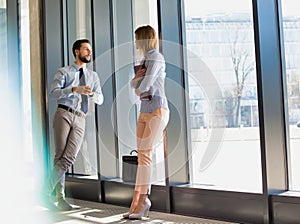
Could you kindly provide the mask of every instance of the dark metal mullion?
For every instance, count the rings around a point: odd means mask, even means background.
[[[61,8],[60,12],[61,20],[61,34],[62,46],[63,46],[61,54],[62,56],[62,66],[66,66],[69,62],[68,57],[69,59],[68,50],[69,49],[68,38],[68,0],[65,0],[60,2],[60,8]],[[74,175],[74,164],[72,164],[70,168],[71,170],[71,174]],[[68,171],[67,172],[68,174]]]
[[[100,125],[98,121],[99,120],[98,111],[98,106],[96,105],[94,105],[95,109],[95,114],[94,112],[95,119],[96,137],[96,144],[97,168],[97,179],[100,180],[101,180],[101,174],[100,170],[101,170],[99,159],[100,159],[100,145],[99,140],[98,133],[100,133]],[[95,25],[94,4],[94,0],[91,0],[91,22],[92,43],[95,43],[95,28],[94,30]],[[100,194],[101,194],[101,181],[99,181],[100,187],[99,186],[100,192],[97,193]],[[92,44],[93,52],[95,52],[95,46],[96,45]],[[93,70],[96,70],[96,67],[94,62],[93,65]],[[95,54],[93,54],[93,61],[95,61]]]
[[[113,104],[114,116],[114,126],[115,132],[114,130],[115,146],[115,152],[116,158],[119,158],[119,154],[118,130],[117,113],[117,103],[115,103]],[[109,0],[109,4],[110,20],[110,25],[111,49],[115,49],[114,48],[115,46],[114,35],[114,28],[113,17],[114,13],[113,6],[113,0]],[[116,84],[115,65],[115,52],[116,51],[112,50],[111,56],[112,74],[112,86],[114,87],[112,92],[113,98],[113,103],[116,99]],[[120,172],[119,165],[119,163],[116,163],[116,171],[119,175]]]
[[[68,0],[63,0],[65,1],[61,1],[61,13],[62,23],[61,27],[62,31],[61,32],[63,44],[63,49],[61,53],[63,56],[63,66],[65,66],[69,64],[69,54],[68,56],[69,48],[69,44],[68,40],[69,36],[68,29],[69,31],[68,24]]]
[[[189,159],[192,154],[191,134],[190,123],[190,119],[187,117],[190,115],[189,106],[189,99],[187,95],[185,94],[189,92],[188,79],[188,74],[186,71],[187,67],[186,65],[185,58],[187,58],[186,54],[185,49],[187,49],[185,44],[186,44],[185,39],[183,36],[185,33],[183,31],[185,24],[182,22],[185,21],[184,15],[185,17],[184,6],[184,0],[178,0],[178,14],[179,22],[178,20],[179,38],[179,43],[181,46],[180,50],[181,56],[180,58],[181,62],[182,84],[182,89],[184,90],[183,95],[184,95],[183,99],[185,107],[183,108],[184,110],[184,114],[183,118],[186,119],[184,123],[186,132],[185,133],[185,138],[187,150],[186,149],[187,167],[187,180],[190,184],[191,178],[191,163]]]
[[[44,129],[45,133],[45,137],[44,154],[46,158],[44,160],[46,171],[49,167],[51,162],[50,157],[50,134],[49,125],[45,125],[50,123],[49,122],[49,109],[48,88],[48,80],[46,76],[41,75],[41,86],[43,87],[44,91],[42,91],[43,97],[42,95],[42,99],[44,99],[44,114],[45,127]],[[40,4],[40,18],[41,20],[40,25],[41,45],[41,56],[40,60],[41,66],[41,71],[43,74],[47,74],[47,61],[46,54],[47,56],[46,41],[47,43],[46,36],[46,12],[45,14],[46,8],[45,3],[43,0],[39,0]],[[33,100],[33,96],[31,93],[31,97]],[[33,107],[32,105],[31,108]]]
[[[168,151],[167,132],[167,127],[163,132],[163,140],[164,158],[165,176],[165,180],[166,188],[165,186],[166,194],[165,203],[166,207],[166,211],[170,213],[171,211],[171,200],[170,185],[169,176],[168,157]],[[162,51],[162,38],[161,34],[162,30],[161,25],[161,16],[162,18],[161,11],[161,7],[160,0],[157,0],[157,6],[158,24],[158,31],[159,45],[159,49],[161,53]]]
[[[257,83],[258,103],[259,123],[260,137],[261,159],[262,184],[262,191],[264,200],[263,201],[264,212],[263,213],[265,217],[264,219],[267,224],[269,220],[269,207],[268,196],[267,175],[266,154],[266,150],[265,146],[266,144],[265,131],[264,115],[263,117],[264,111],[263,104],[262,89],[263,83],[262,85],[262,80],[261,76],[262,76],[261,66],[260,45],[259,36],[258,17],[257,0],[253,0],[252,2],[253,6],[253,23],[254,31],[255,51],[256,63]]]
[[[274,214],[272,207],[272,201],[270,196],[275,192],[281,192],[285,190],[287,186],[286,163],[286,148],[287,144],[286,139],[287,134],[286,129],[285,118],[286,110],[283,105],[284,96],[282,70],[282,41],[280,38],[279,18],[277,1],[270,0],[266,1],[253,0],[253,12],[255,43],[257,78],[259,115],[260,127],[261,151],[262,179],[263,186],[264,223],[272,222]],[[276,116],[276,123],[272,122]],[[278,160],[276,165],[274,159]],[[269,55],[272,55],[271,60]],[[272,79],[270,79],[272,74]]]
[[[166,190],[168,194],[166,198],[166,210],[170,212],[171,212],[171,200],[170,187],[169,174],[168,155],[167,134],[167,127],[165,131],[164,129],[164,152],[165,172]],[[182,20],[183,13],[182,11],[183,7],[183,3],[181,0],[177,0],[177,8],[178,28],[179,32],[178,34],[179,42],[180,46],[183,46],[183,33],[182,29],[183,25]],[[181,77],[182,89],[185,89],[185,84],[186,82],[184,72],[184,62],[183,55],[184,57],[183,47],[180,48]],[[162,31],[162,19],[163,15],[162,14],[161,1],[157,0],[158,10],[158,26],[159,38]],[[185,107],[184,112],[184,116],[183,116],[186,120],[186,122],[184,122],[185,126],[185,130],[187,130],[189,126],[187,118],[187,112],[188,108]],[[186,131],[185,138],[187,143],[187,147],[189,150],[189,145],[190,145],[188,140],[190,136],[187,131]],[[188,166],[187,170],[186,177],[189,181],[190,178],[188,170],[189,170],[189,162],[187,162],[187,166]],[[184,97],[183,102],[185,106],[187,104],[185,93],[183,93]],[[188,158],[188,151],[186,151],[186,158]],[[161,52],[163,48],[162,46],[161,46],[160,47]],[[161,43],[163,43],[163,40],[161,40]]]

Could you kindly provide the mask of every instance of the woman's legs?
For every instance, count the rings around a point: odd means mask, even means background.
[[[168,121],[169,117],[169,111],[162,108],[160,108],[151,113],[141,113],[138,120],[137,129],[137,133],[138,159],[138,163],[137,176],[135,190],[140,192],[139,201],[134,213],[140,213],[144,207],[151,190],[151,185],[152,163],[152,148],[156,146],[160,142],[163,140],[163,131]]]
[[[137,205],[139,201],[140,195],[140,189],[136,187],[134,193],[130,207],[129,212],[124,214],[123,216],[124,218],[128,218],[129,214],[134,212]],[[144,122],[140,119],[141,115],[140,116],[138,120],[136,131],[137,138],[137,142],[138,142],[141,137],[139,136],[143,136],[143,134],[145,127],[145,122]]]

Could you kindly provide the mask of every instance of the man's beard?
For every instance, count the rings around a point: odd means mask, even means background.
[[[89,63],[91,61],[91,57],[89,60],[85,58],[87,57],[84,57],[80,55],[79,54],[79,59],[83,62],[85,63]]]

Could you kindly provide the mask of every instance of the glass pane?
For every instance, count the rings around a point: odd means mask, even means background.
[[[119,173],[115,174],[119,181],[122,181],[122,155],[130,155],[130,151],[135,149],[135,110],[136,110],[135,106],[131,103],[129,82],[132,68],[133,51],[132,32],[132,18],[131,1],[125,0],[121,2],[117,0],[113,1],[113,37],[114,47],[113,52],[114,56],[115,82],[115,107],[116,111],[115,118],[117,119],[116,124],[115,131],[117,135],[118,147],[116,154],[119,162],[118,167]]]
[[[134,30],[139,27],[146,24],[152,26],[155,30],[158,36],[158,19],[157,0],[133,0],[133,19],[134,17],[133,26]],[[152,184],[161,185],[165,185],[165,169],[164,154],[163,141],[153,149],[152,160]],[[139,65],[143,59],[143,56],[137,51],[134,45],[134,61],[135,65]],[[137,99],[134,101],[137,109],[135,110],[137,118],[139,115],[140,100],[136,98],[134,91],[131,91],[131,97]],[[156,47],[159,49],[159,46]]]
[[[300,153],[299,149],[300,145],[300,80],[300,13],[295,6],[299,2],[296,0],[282,0],[283,31],[284,37],[285,62],[286,88],[286,94],[288,105],[288,115],[290,146],[288,153],[289,164],[289,186],[290,190],[300,191]]]
[[[2,61],[2,65],[3,77],[5,77],[5,83],[7,80],[8,71],[7,50],[7,21],[6,0],[0,0],[0,46],[2,50],[0,52],[0,57]]]
[[[31,84],[30,61],[30,38],[29,31],[30,33],[29,26],[29,4],[28,0],[22,0],[20,5],[21,9],[20,14],[21,12],[20,23],[21,24],[20,31],[21,50],[22,72],[22,99],[23,107],[22,112],[23,110],[24,134],[24,153],[26,158],[29,161],[33,162],[32,139],[32,128],[31,123],[32,125],[31,116]]]
[[[72,0],[67,2],[67,35],[68,39],[66,52],[68,52],[67,57],[66,63],[73,64],[74,58],[72,51],[72,46],[74,42],[78,39],[88,39],[92,42],[91,19],[91,5],[90,1],[82,0]],[[77,174],[84,175],[84,177],[94,178],[98,178],[97,173],[97,146],[96,141],[95,110],[95,104],[90,104],[89,111],[87,115],[86,122],[85,136],[80,150],[71,172]],[[87,64],[87,68],[88,67],[93,70],[93,62]],[[93,43],[90,44],[93,46]]]
[[[133,76],[133,66],[139,64],[143,57],[140,53],[136,51],[134,40],[134,30],[141,25],[149,24],[156,29],[158,33],[157,10],[157,0],[134,0],[132,1],[114,1],[114,41],[115,45],[114,52],[115,57],[116,93],[117,125],[119,157],[119,171],[120,180],[122,180],[122,157],[130,154],[131,150],[137,150],[136,141],[136,125],[139,112],[140,103],[129,83]],[[159,144],[153,151],[152,160],[153,163],[152,184],[165,184],[163,148],[163,144]]]
[[[92,31],[91,8],[91,4],[90,0],[68,0],[67,3],[67,13],[66,11],[67,19],[67,30],[68,34],[66,35],[68,38],[68,44],[69,48],[68,50],[69,54],[67,54],[68,58],[68,62],[71,63],[74,61],[74,57],[72,53],[72,46],[75,40],[84,38],[89,40],[92,41]],[[90,63],[89,66],[92,66],[92,63]]]
[[[187,52],[188,87],[189,101],[189,114],[191,139],[190,162],[191,184],[203,188],[239,191],[244,192],[262,192],[261,166],[258,110],[254,42],[252,14],[252,0],[240,1],[231,0],[227,1],[217,0],[208,1],[200,0],[185,0],[185,24]]]

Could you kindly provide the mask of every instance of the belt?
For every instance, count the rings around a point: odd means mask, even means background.
[[[63,109],[78,116],[82,118],[85,118],[86,116],[84,113],[77,111],[65,105],[59,104],[58,107],[59,108]]]

